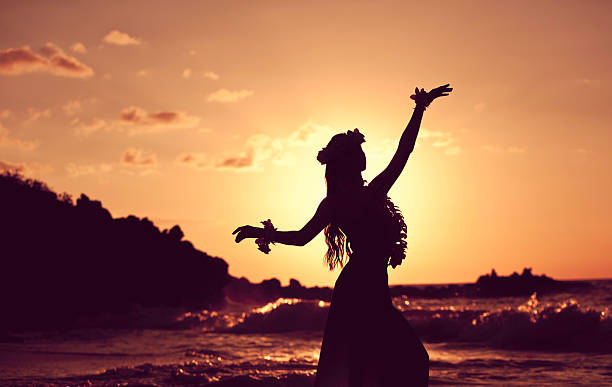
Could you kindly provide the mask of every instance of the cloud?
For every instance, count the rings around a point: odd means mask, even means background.
[[[257,134],[248,138],[246,142],[246,151],[240,153],[234,156],[222,158],[216,161],[214,165],[217,169],[250,170],[262,170],[263,162],[272,158],[278,158],[282,153],[284,145],[282,141],[273,139],[269,136],[264,134]]]
[[[297,145],[307,144],[309,139],[316,133],[317,128],[313,125],[304,125],[289,136],[290,143]]]
[[[324,146],[336,132],[336,131],[330,127],[325,125],[320,125],[310,120],[288,135],[286,140],[287,146],[299,147],[310,146],[315,144]]]
[[[40,50],[40,54],[35,52],[28,46],[24,46],[20,48],[10,48],[6,50],[0,50],[0,74],[9,75],[18,75],[35,72],[46,73],[57,76],[79,78],[86,78],[91,77],[94,73],[92,69],[75,58],[67,55],[61,49],[51,42],[47,42]]]
[[[53,171],[53,169],[50,165],[33,162],[34,163],[16,163],[5,161],[0,161],[0,172],[7,172],[27,174],[38,173],[47,173]]]
[[[247,89],[232,91],[224,88],[216,91],[210,94],[207,99],[210,102],[233,103],[246,98],[254,94],[253,90],[245,90]]]
[[[150,113],[144,109],[136,106],[131,106],[124,109],[120,115],[119,124],[113,126],[112,130],[122,131],[126,131],[131,135],[135,134],[153,132],[158,132],[176,129],[192,128],[198,125],[200,121],[199,117],[187,115],[185,112],[171,111],[162,111]]]
[[[139,77],[148,77],[146,76],[150,75],[150,70],[146,69],[141,69],[143,70],[140,70],[135,74]]]
[[[16,164],[8,162],[5,162],[0,160],[0,172],[2,172],[23,173],[23,172],[25,168],[23,164]]]
[[[82,106],[80,100],[69,100],[61,107],[64,113],[69,116],[73,116],[82,111]]]
[[[2,109],[4,110],[0,110],[0,119],[6,119],[12,116],[14,114],[8,109]]]
[[[174,163],[181,165],[188,166],[199,169],[210,169],[213,165],[212,161],[205,153],[191,152],[182,153],[177,156]]]
[[[373,145],[369,142],[364,143],[364,148],[367,149],[366,153],[368,160],[373,159],[379,159],[388,161],[391,159],[398,147],[397,140],[393,140],[386,138]]]
[[[49,118],[51,115],[51,111],[50,109],[38,110],[34,108],[29,108],[27,112],[28,116],[26,120],[21,123],[24,125],[28,125],[42,118]]]
[[[10,74],[15,75],[23,73],[36,71],[48,65],[48,63],[45,58],[31,51],[31,49],[27,46],[17,49],[11,48],[0,51],[0,72],[4,74]]]
[[[149,167],[153,166],[157,164],[157,157],[155,153],[147,151],[140,149],[133,148],[129,148],[125,150],[121,158],[121,163],[125,165],[143,167]]]
[[[108,122],[102,119],[95,118],[89,123],[81,122],[79,118],[75,117],[71,122],[72,125],[80,125],[74,127],[74,133],[78,135],[89,135],[102,130],[124,133],[131,135],[156,132],[162,132],[171,130],[197,127],[200,121],[199,117],[188,115],[184,112],[174,111],[167,111],[149,112],[142,108],[135,106],[129,106],[121,111],[118,119]],[[64,107],[67,114],[71,112],[82,105],[73,101],[69,101]]]
[[[25,151],[30,151],[34,149],[38,146],[38,142],[32,141],[24,141],[13,138],[9,136],[9,132],[0,122],[0,147],[14,148]]]
[[[190,68],[186,68],[182,73],[182,77],[185,79],[189,79],[191,77],[192,73],[192,69]]]
[[[228,169],[238,171],[262,171],[265,162],[270,161],[278,165],[289,165],[294,163],[291,148],[304,147],[319,146],[326,143],[335,131],[328,126],[318,124],[311,121],[309,121],[301,126],[295,131],[283,138],[273,138],[264,134],[257,134],[248,138],[245,144],[246,150],[233,156],[219,159],[213,162],[215,168],[220,169]]]
[[[417,141],[417,145],[423,142],[423,140],[427,141],[431,140],[431,146],[437,148],[441,148],[444,150],[444,154],[450,156],[455,156],[461,154],[462,150],[461,146],[456,144],[456,140],[452,132],[435,131],[431,131],[426,129],[422,129],[419,133]]]
[[[70,177],[77,177],[95,174],[99,174],[111,172],[113,169],[113,165],[104,163],[99,164],[79,165],[71,163],[66,166],[66,170]]]
[[[421,129],[419,132],[418,138],[448,138],[452,136],[451,132],[432,131],[425,129]]]
[[[445,154],[450,156],[457,155],[461,154],[462,150],[463,149],[459,146],[453,146],[445,149]]]
[[[101,119],[95,119],[89,124],[84,123],[74,128],[74,133],[78,135],[82,135],[84,136],[89,135],[98,131],[106,127],[107,125],[106,121]],[[76,124],[78,122],[78,118],[74,123]]]
[[[221,168],[227,168],[240,169],[249,168],[254,166],[254,154],[253,150],[249,150],[249,151],[238,156],[223,159],[217,163],[216,162],[216,167]]]
[[[85,53],[87,52],[87,48],[83,44],[79,42],[76,42],[70,46],[71,50],[75,52],[81,53]]]
[[[235,155],[218,158],[213,158],[204,153],[192,152],[180,153],[175,160],[175,164],[192,167],[198,169],[213,169],[243,171],[259,171],[263,170],[263,163],[268,160],[276,160],[283,154],[284,144],[280,139],[274,139],[269,136],[262,134],[257,134],[248,138],[245,145],[246,150]]]
[[[116,30],[111,30],[108,34],[103,37],[103,41],[109,44],[117,45],[121,46],[134,45],[138,45],[142,44],[142,40],[131,36],[126,33],[120,31],[115,29]]]
[[[453,138],[449,137],[445,137],[438,140],[435,140],[432,144],[433,147],[446,147],[450,146],[453,142],[454,141]]]
[[[218,80],[220,78],[219,75],[214,72],[210,71],[206,71],[208,72],[204,72],[203,77],[208,78],[214,80]]]

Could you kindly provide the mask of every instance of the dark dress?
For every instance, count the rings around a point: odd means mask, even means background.
[[[353,252],[336,281],[318,363],[315,387],[330,387],[427,386],[429,355],[409,324],[398,310],[393,307],[389,293],[387,271],[388,247],[391,242],[388,235],[390,217],[384,205],[384,197],[365,187],[361,193],[348,202],[337,205],[333,216],[351,244]]]

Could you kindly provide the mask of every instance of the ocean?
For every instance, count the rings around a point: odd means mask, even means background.
[[[313,383],[328,305],[325,301],[280,298],[263,306],[230,302],[222,309],[213,311],[187,312],[179,309],[137,308],[130,314],[121,316],[103,315],[81,321],[77,328],[61,331],[21,332],[0,343],[0,385],[95,386],[176,385],[204,386],[309,386]],[[575,385],[601,386],[612,385],[612,280],[590,280],[587,287],[561,293],[511,297],[410,297],[403,295],[393,298],[394,304],[404,315],[424,342],[430,357],[430,385],[570,386]],[[131,328],[124,328],[126,318],[133,323]]]

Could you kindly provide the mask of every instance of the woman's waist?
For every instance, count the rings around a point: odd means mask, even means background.
[[[352,257],[345,265],[336,282],[334,292],[339,291],[344,292],[349,291],[351,298],[356,297],[376,298],[381,297],[388,297],[388,278],[386,264],[382,264],[365,260],[360,260]]]
[[[346,266],[349,266],[357,270],[363,270],[372,271],[372,274],[378,273],[382,275],[387,275],[387,270],[388,258],[383,255],[377,254],[379,255],[368,254],[361,252],[353,252],[347,262]]]
[[[387,262],[389,257],[391,253],[391,249],[388,247],[384,247],[388,244],[379,244],[375,246],[368,244],[350,243],[351,250],[350,259],[357,261],[365,261],[373,263],[378,262]]]

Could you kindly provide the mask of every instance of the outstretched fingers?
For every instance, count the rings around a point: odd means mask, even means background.
[[[452,88],[449,88],[450,84],[447,84],[440,86],[433,89],[432,88],[432,92],[434,90],[439,90],[448,89],[452,90]]]
[[[448,96],[453,89],[447,86],[451,85],[449,84],[445,84],[447,85],[440,86],[431,90],[428,94],[429,94],[432,100],[439,97],[444,96]]]
[[[244,239],[246,238],[246,236],[244,230],[246,226],[241,226],[237,228],[232,232],[232,235],[237,234],[235,238],[235,242],[238,243]]]

